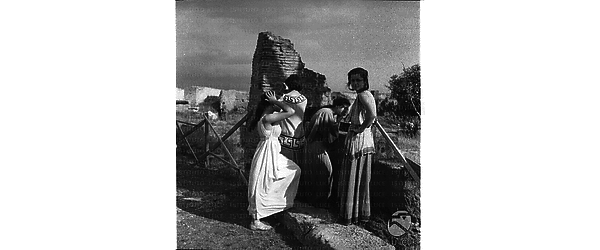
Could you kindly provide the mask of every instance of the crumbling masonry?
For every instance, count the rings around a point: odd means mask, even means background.
[[[292,74],[298,74],[301,78],[301,84],[303,88],[300,92],[308,98],[307,109],[311,107],[318,107],[330,104],[331,100],[330,96],[331,92],[327,85],[325,76],[306,68],[299,55],[294,49],[294,45],[290,40],[274,35],[269,32],[261,32],[258,36],[256,49],[253,57],[251,82],[248,100],[247,110],[250,114],[249,122],[254,118],[254,112],[259,100],[261,94],[269,90],[273,90],[280,92],[284,81]],[[259,139],[256,130],[248,132],[246,127],[242,127],[241,136],[240,140],[245,153],[244,155],[246,166],[248,170]]]

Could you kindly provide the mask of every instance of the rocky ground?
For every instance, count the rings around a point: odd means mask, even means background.
[[[265,231],[253,231],[248,228],[250,219],[247,213],[246,188],[235,171],[220,164],[210,164],[216,167],[200,168],[194,168],[190,157],[179,156],[177,167],[177,243],[178,249],[303,249],[302,245],[291,232],[282,225],[279,218],[270,218],[266,221],[274,226],[275,230]],[[414,227],[406,234],[400,237],[394,237],[387,230],[389,215],[375,208],[373,218],[369,223],[359,225],[399,249],[419,249],[420,234],[419,229]]]

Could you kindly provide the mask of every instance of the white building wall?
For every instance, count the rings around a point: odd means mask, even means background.
[[[176,88],[176,100],[185,100],[185,93],[184,89],[178,88]]]
[[[220,96],[221,90],[222,89],[217,89],[206,87],[199,87],[196,91],[196,102],[199,103],[203,103],[205,99],[209,96]]]

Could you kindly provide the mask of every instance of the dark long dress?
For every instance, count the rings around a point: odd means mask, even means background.
[[[303,174],[301,178],[306,184],[306,192],[311,194],[309,201],[319,207],[328,207],[328,199],[331,195],[333,178],[333,168],[328,149],[337,137],[338,133],[333,111],[329,108],[322,108],[313,115],[307,127],[307,141],[305,159],[305,165],[303,170]]]

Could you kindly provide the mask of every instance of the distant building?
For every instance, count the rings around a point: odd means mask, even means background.
[[[389,98],[391,94],[390,92],[382,93],[381,91],[377,90],[371,90],[371,94],[372,93],[377,104],[378,105],[384,100],[387,98]]]
[[[226,111],[228,112],[235,109],[235,110],[246,109],[246,108],[248,104],[248,98],[249,96],[247,91],[229,90],[222,90],[220,96],[219,95],[220,101],[220,106],[224,106]]]
[[[207,98],[209,96],[217,98],[220,96],[221,89],[217,89],[213,88],[196,86],[192,86],[185,89],[185,100],[189,101],[191,106],[197,106],[200,104],[204,103]]]
[[[176,100],[185,100],[185,93],[184,89],[178,88],[176,88]]]
[[[183,104],[178,102],[184,100],[188,102],[190,107],[197,107],[200,105],[208,106],[215,110],[219,110],[223,105],[227,111],[238,110],[246,110],[249,98],[248,91],[230,90],[225,90],[207,87],[196,86],[192,86],[185,89],[185,90],[177,88],[178,106]]]

